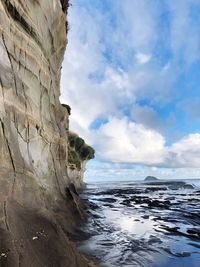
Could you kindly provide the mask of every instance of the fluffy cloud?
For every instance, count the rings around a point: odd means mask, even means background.
[[[180,99],[184,104],[184,87],[177,82],[192,65],[199,60],[200,35],[199,24],[195,21],[198,17],[194,10],[200,10],[200,6],[197,0],[176,1],[152,1],[141,0],[137,1],[127,0],[93,1],[73,0],[70,8],[69,17],[70,30],[68,36],[69,42],[63,64],[61,86],[61,101],[68,104],[72,107],[72,114],[70,120],[70,128],[83,136],[89,144],[93,145],[96,151],[97,160],[113,162],[115,169],[120,173],[116,164],[139,164],[156,167],[197,167],[200,159],[199,135],[180,130],[175,124],[180,119],[175,116],[176,100]],[[169,139],[169,129],[173,126],[179,133],[179,140],[172,143]]]
[[[165,141],[163,137],[158,133],[154,130],[146,129],[143,125],[128,121],[127,118],[118,119],[111,117],[107,123],[101,126],[98,130],[94,132],[95,139],[94,139],[94,145],[97,149],[99,158],[110,161],[124,163],[130,163],[155,164],[159,164],[164,161],[165,153],[164,149]]]
[[[141,124],[134,123],[126,118],[116,119],[118,118],[111,117],[106,123],[96,130],[85,132],[85,136],[97,150],[97,156],[99,159],[117,163],[128,163],[162,167],[167,168],[199,167],[200,157],[200,134],[191,134],[184,137],[170,146],[167,146],[165,138],[161,134],[154,130],[145,127]]]
[[[177,167],[199,167],[200,157],[200,133],[195,133],[197,134],[190,134],[190,135],[183,138],[179,141],[175,143],[171,146],[169,150],[170,160],[169,164],[172,166]]]

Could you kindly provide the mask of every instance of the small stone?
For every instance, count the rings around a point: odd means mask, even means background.
[[[31,240],[34,240],[39,239],[37,238],[39,237],[35,236],[31,238],[33,239]]]

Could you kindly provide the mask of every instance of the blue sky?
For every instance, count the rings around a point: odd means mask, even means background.
[[[86,178],[88,180],[142,179],[149,174],[164,178],[200,178],[200,16],[200,0],[153,0],[71,0],[71,4],[68,17],[69,23],[68,44],[63,65],[61,83],[61,101],[70,105],[72,109],[72,114],[70,120],[70,128],[81,135],[96,151],[96,159],[88,163]]]

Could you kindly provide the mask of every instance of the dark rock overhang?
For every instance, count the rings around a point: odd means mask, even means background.
[[[62,7],[63,12],[66,13],[69,6],[69,0],[60,0]]]

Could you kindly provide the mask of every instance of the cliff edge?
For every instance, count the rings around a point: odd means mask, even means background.
[[[87,145],[83,139],[75,133],[71,132],[69,132],[68,141],[68,175],[71,182],[72,183],[78,188],[84,186],[84,181],[83,181],[86,163],[90,160],[94,158],[94,156],[95,152],[93,148]]]
[[[50,266],[54,267],[65,266],[91,266],[84,256],[80,255],[68,237],[74,230],[75,224],[85,219],[83,211],[84,205],[77,195],[72,185],[74,181],[68,178],[68,121],[69,111],[59,103],[61,66],[67,41],[66,33],[67,27],[66,20],[67,0],[0,0],[0,7],[0,91],[0,201],[0,266],[12,266],[31,267]]]

